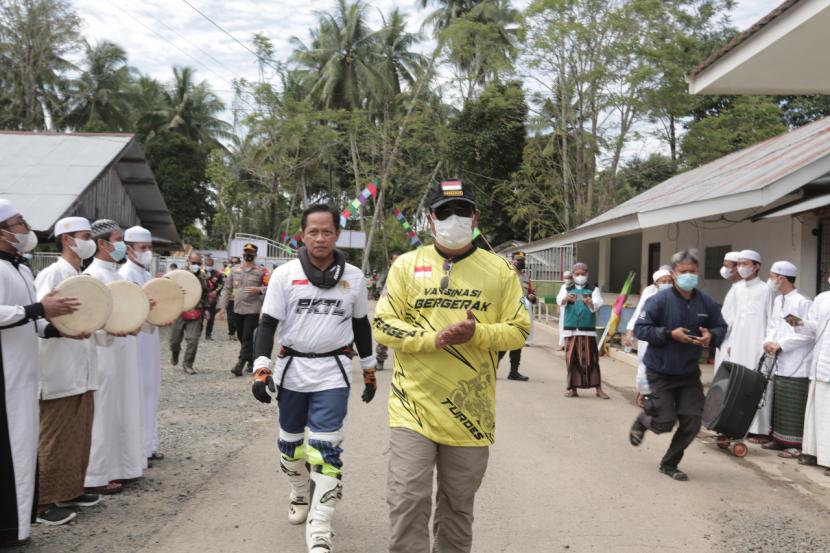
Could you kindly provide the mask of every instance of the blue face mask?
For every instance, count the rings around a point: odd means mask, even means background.
[[[661,290],[667,289],[673,287],[673,284],[671,283],[661,283],[663,284],[659,284],[658,287]]]
[[[692,273],[685,273],[677,276],[677,284],[680,289],[688,292],[694,289],[698,286],[699,280],[699,275]]]
[[[127,247],[124,241],[119,241],[117,242],[111,243],[114,247],[113,251],[109,253],[110,257],[116,262],[120,261],[125,258],[127,251]]]

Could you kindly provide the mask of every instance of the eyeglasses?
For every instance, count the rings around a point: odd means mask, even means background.
[[[437,219],[442,221],[455,214],[461,217],[472,217],[474,213],[474,208],[472,205],[465,203],[457,203],[453,204],[443,205],[435,208],[434,212]]]
[[[445,291],[449,289],[450,279],[450,275],[453,264],[452,262],[447,260],[443,265],[444,275],[440,282],[440,290]]]

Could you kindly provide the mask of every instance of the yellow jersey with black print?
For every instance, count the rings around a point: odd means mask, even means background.
[[[506,259],[475,247],[466,254],[453,258],[444,256],[431,244],[401,255],[390,268],[385,292],[379,301],[373,325],[375,340],[395,350],[394,370],[388,405],[390,426],[408,428],[437,443],[455,446],[487,446],[495,442],[495,387],[498,352],[521,348],[528,336],[530,325],[527,311],[522,302],[523,291],[516,272]],[[435,343],[437,333],[449,325],[465,320],[470,309],[476,321],[474,336],[467,343],[437,349]]]

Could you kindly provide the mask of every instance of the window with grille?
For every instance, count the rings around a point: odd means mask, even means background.
[[[707,247],[705,250],[705,279],[716,279],[720,278],[720,269],[723,263],[724,256],[729,252],[732,251],[731,245],[721,246]]]

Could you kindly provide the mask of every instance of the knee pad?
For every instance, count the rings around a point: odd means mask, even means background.
[[[304,445],[304,439],[305,437],[303,433],[288,433],[280,430],[277,444],[283,458],[288,461],[292,461],[304,459],[306,453]]]
[[[340,479],[342,463],[340,456],[342,452],[340,445],[343,440],[342,429],[337,431],[324,433],[320,432],[310,432],[306,448],[306,453],[309,464],[313,470],[324,475]]]

